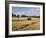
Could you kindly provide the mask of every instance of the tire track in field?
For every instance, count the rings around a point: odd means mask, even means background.
[[[15,30],[21,30],[26,27],[30,25],[28,24],[24,25],[21,26],[24,26],[18,29]]]
[[[22,25],[23,27],[20,28],[15,30],[25,30],[28,29],[27,27],[29,27],[30,26],[30,24],[26,24],[26,25],[24,25],[24,26]],[[34,25],[35,23],[38,23],[38,21],[36,22],[31,23],[31,26]],[[31,28],[31,27],[30,28]],[[30,30],[30,29],[29,29]]]

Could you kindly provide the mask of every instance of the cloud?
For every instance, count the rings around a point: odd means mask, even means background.
[[[22,15],[24,15],[22,14],[29,16],[39,16],[40,14],[40,8],[34,7],[13,7],[12,11],[13,13],[14,14],[19,15],[17,14]]]

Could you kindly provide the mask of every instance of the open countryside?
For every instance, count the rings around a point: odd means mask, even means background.
[[[12,7],[12,31],[20,31],[33,30],[40,30],[40,8],[38,7]]]
[[[28,17],[24,17],[16,18],[18,17],[13,17],[12,22],[12,30],[15,31],[19,31],[30,30],[40,30],[40,18],[37,18],[33,17],[31,18],[30,16],[31,20],[28,20]]]

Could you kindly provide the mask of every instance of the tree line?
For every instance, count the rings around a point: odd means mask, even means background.
[[[21,17],[31,17],[40,18],[40,16],[31,16],[21,15]],[[13,17],[20,17],[20,15],[16,15],[12,14]]]

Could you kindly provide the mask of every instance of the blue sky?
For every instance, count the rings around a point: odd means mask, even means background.
[[[38,7],[12,7],[12,13],[15,15],[22,15],[33,16],[40,16],[40,8]]]

